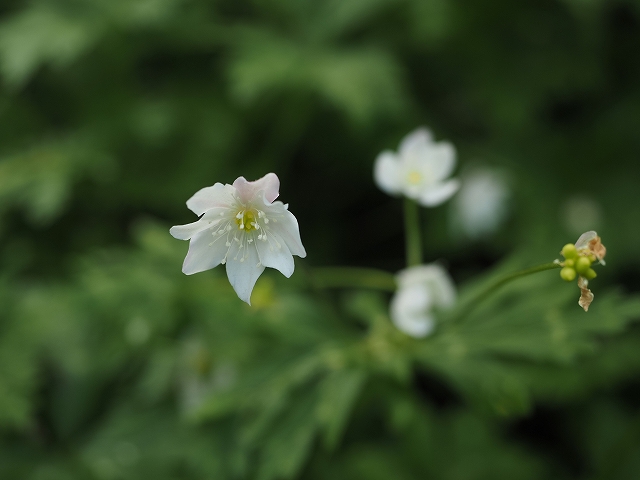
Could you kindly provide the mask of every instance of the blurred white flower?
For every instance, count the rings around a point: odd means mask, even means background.
[[[190,240],[189,250],[181,271],[189,275],[213,268],[220,264],[226,264],[227,277],[240,299],[250,304],[251,292],[258,278],[266,267],[275,268],[288,278],[294,271],[293,255],[305,258],[306,252],[301,242],[297,220],[288,210],[288,205],[274,201],[279,195],[279,179],[273,172],[251,183],[241,176],[231,185],[218,183],[200,190],[187,201],[187,207],[202,218],[191,224],[171,227],[170,233],[177,239]]]
[[[434,142],[431,132],[425,128],[420,128],[406,136],[401,142],[397,153],[388,150],[380,153],[376,159],[374,167],[374,178],[379,188],[391,195],[404,195],[416,201],[421,205],[431,207],[439,205],[450,198],[459,189],[459,183],[457,179],[447,179],[453,171],[456,163],[456,153],[454,147],[448,142]]]
[[[589,229],[599,228],[602,223],[603,214],[601,205],[594,199],[585,195],[576,195],[567,199],[562,206],[561,213],[561,218],[568,231],[574,235]]]
[[[434,308],[446,308],[451,306],[455,303],[456,295],[456,288],[447,271],[441,266],[437,264],[429,264],[409,268],[399,272],[396,278],[398,289],[391,301],[390,309],[392,321],[398,329],[411,336],[419,338],[429,335],[433,330],[435,322],[432,312]]]
[[[499,171],[486,167],[477,167],[462,174],[460,191],[453,201],[451,212],[453,227],[469,238],[476,239],[492,234],[504,220],[508,210],[508,202],[510,191],[505,178]]]

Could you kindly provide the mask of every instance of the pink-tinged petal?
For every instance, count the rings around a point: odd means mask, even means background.
[[[273,268],[279,270],[285,277],[289,278],[294,273],[294,260],[292,255],[283,239],[272,232],[266,236],[267,240],[258,240],[256,235],[255,245],[258,251],[259,261],[266,267]]]
[[[431,186],[422,191],[417,202],[424,206],[431,207],[439,205],[449,199],[459,189],[460,185],[458,179],[454,179]]]
[[[170,233],[174,238],[182,240],[188,240],[194,236],[195,234],[208,228],[215,227],[225,220],[220,217],[220,213],[224,213],[227,209],[218,207],[206,211],[204,215],[197,221],[189,224],[170,227]]]
[[[280,182],[279,179],[275,173],[269,173],[257,180],[250,182],[243,177],[239,177],[234,181],[233,186],[237,191],[240,199],[244,203],[256,201],[256,197],[261,190],[267,202],[271,203],[278,197],[279,193]]]
[[[182,270],[184,274],[190,275],[211,269],[220,264],[229,248],[225,246],[226,236],[220,236],[214,237],[208,229],[195,234],[191,239],[187,255],[184,261]]]
[[[400,193],[402,189],[401,167],[398,159],[396,155],[389,151],[384,151],[379,154],[375,161],[374,168],[374,179],[378,187],[385,192],[392,195]]]
[[[255,244],[247,244],[245,241],[245,247],[240,248],[240,244],[236,242],[232,242],[232,246],[227,257],[226,268],[228,278],[232,286],[240,299],[250,305],[250,296],[257,280],[266,267],[260,263]]]
[[[208,210],[215,207],[222,207],[229,206],[233,201],[233,188],[229,185],[224,185],[220,183],[217,183],[212,186],[203,188],[194,194],[187,202],[187,207],[199,216]]]
[[[298,222],[294,215],[282,206],[282,210],[278,212],[277,221],[275,222],[269,223],[269,228],[281,238],[288,248],[291,254],[296,255],[302,258],[306,257],[306,251],[301,241]],[[281,202],[275,202],[274,206],[282,205]]]
[[[429,148],[433,141],[433,137],[430,131],[426,127],[422,127],[415,130],[404,137],[399,146],[399,153],[401,157],[409,157],[419,155],[423,155],[424,151]]]
[[[454,146],[448,142],[439,142],[430,146],[428,152],[425,156],[425,161],[429,163],[429,168],[433,176],[436,181],[441,181],[449,177],[455,168],[456,160],[456,154]]]

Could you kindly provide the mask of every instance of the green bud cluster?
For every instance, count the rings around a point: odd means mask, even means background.
[[[589,280],[595,278],[598,274],[590,267],[595,259],[592,255],[588,256],[580,256],[574,244],[566,244],[562,249],[561,253],[565,258],[564,265],[560,272],[560,275],[563,280],[570,282],[574,280],[578,274]]]

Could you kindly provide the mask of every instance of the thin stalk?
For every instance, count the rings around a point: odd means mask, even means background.
[[[559,264],[552,262],[532,267],[512,273],[506,274],[498,278],[471,298],[456,316],[454,321],[459,321],[465,317],[483,301],[506,284],[519,278],[540,272],[559,268],[563,268]]]
[[[406,238],[406,259],[408,267],[416,266],[422,264],[423,259],[422,254],[422,245],[419,212],[419,207],[417,203],[409,198],[405,198],[404,205],[405,236]]]
[[[394,292],[396,289],[395,276],[387,272],[375,269],[367,268],[343,267],[323,267],[321,268],[314,268],[311,272],[312,283],[319,288],[364,288]]]

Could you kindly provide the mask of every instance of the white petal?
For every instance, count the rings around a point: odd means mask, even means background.
[[[227,209],[218,207],[207,210],[203,216],[197,221],[189,224],[170,227],[170,233],[174,238],[182,240],[188,240],[194,236],[197,233],[212,226],[221,221],[220,213],[225,213]]]
[[[187,240],[191,239],[194,235],[210,226],[208,221],[199,220],[190,224],[175,226],[171,227],[170,233],[174,238],[182,240]]]
[[[402,317],[419,315],[431,308],[432,302],[432,297],[427,287],[422,284],[417,284],[406,287],[401,287],[396,293],[392,299],[390,307],[391,307],[392,316]]]
[[[217,183],[212,186],[203,188],[194,194],[187,202],[187,207],[192,210],[198,217],[208,210],[215,207],[224,207],[233,202],[232,194],[234,190],[230,185],[224,185],[220,183]]]
[[[402,183],[400,163],[396,155],[389,151],[384,151],[379,154],[375,161],[374,168],[374,178],[378,187],[385,192],[391,194],[397,194],[401,192],[402,188]]]
[[[426,127],[422,127],[415,130],[404,137],[399,146],[399,153],[401,157],[411,157],[417,155],[422,155],[432,142],[433,138],[431,133]]]
[[[576,249],[579,250],[587,248],[589,248],[589,242],[598,236],[596,232],[594,231],[590,231],[583,233],[576,242],[575,245]]]
[[[459,188],[459,182],[457,179],[453,179],[446,182],[435,184],[437,185],[430,186],[424,189],[417,200],[421,205],[431,207],[439,205],[449,199]]]
[[[227,258],[226,269],[228,278],[239,298],[250,305],[250,296],[257,280],[264,270],[265,266],[259,263],[259,259],[254,241],[251,245],[245,243],[246,247],[239,248],[240,243],[232,242],[232,246]],[[243,262],[240,258],[244,258]]]
[[[293,274],[294,268],[294,260],[292,255],[284,241],[279,235],[274,235],[272,231],[267,237],[266,241],[255,239],[255,245],[258,251],[259,261],[266,267],[277,269],[287,278]]]
[[[451,307],[455,303],[457,294],[455,285],[447,272],[442,268],[427,284],[432,294],[433,302],[436,307]]]
[[[291,254],[296,255],[302,258],[306,257],[306,251],[301,241],[298,223],[297,220],[293,214],[287,210],[285,210],[283,206],[277,221],[269,224],[272,231],[276,233],[284,242],[288,248]],[[282,204],[280,202],[275,202],[274,205]]]
[[[392,320],[398,329],[406,334],[416,338],[422,338],[427,336],[433,331],[435,324],[433,317],[428,314],[417,316],[411,316],[393,317]]]
[[[432,145],[429,148],[428,153],[425,157],[425,161],[427,161],[432,175],[435,180],[439,182],[449,177],[455,168],[456,160],[456,154],[454,146],[448,142],[440,142]]]
[[[508,202],[510,191],[507,181],[500,171],[487,167],[478,167],[463,174],[459,192],[456,196],[453,207],[450,211],[454,227],[458,227],[468,238],[479,238],[495,231],[505,218],[508,212]]]
[[[399,292],[411,292],[416,288],[422,288],[430,293],[433,304],[440,307],[449,307],[455,303],[456,295],[456,288],[449,274],[441,265],[434,263],[435,264],[423,265],[409,268],[399,272],[396,277],[399,288]]]
[[[234,181],[233,186],[237,191],[240,198],[243,202],[253,202],[258,192],[262,191],[267,202],[272,203],[278,196],[280,183],[279,179],[275,173],[269,173],[257,180],[250,182],[243,177],[239,177]]]
[[[195,234],[191,239],[187,255],[184,261],[182,270],[185,274],[189,275],[201,272],[215,267],[220,264],[227,251],[227,247],[225,246],[226,236],[222,236],[214,237],[208,229]]]

